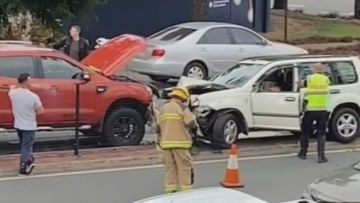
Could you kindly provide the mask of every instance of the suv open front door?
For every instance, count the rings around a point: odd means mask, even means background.
[[[257,89],[251,93],[252,105],[252,113],[254,121],[254,127],[258,128],[271,129],[294,130],[300,130],[300,95],[297,90],[297,84],[296,82],[298,77],[296,69],[291,66],[285,67],[278,67],[271,70],[259,80]]]

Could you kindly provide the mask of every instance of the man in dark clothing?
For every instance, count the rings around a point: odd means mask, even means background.
[[[86,57],[89,51],[90,46],[88,40],[82,37],[80,37],[81,29],[79,26],[75,25],[73,26],[72,26],[69,32],[70,36],[63,39],[60,43],[55,45],[54,47],[55,49],[59,49],[61,50],[72,58],[79,61]]]

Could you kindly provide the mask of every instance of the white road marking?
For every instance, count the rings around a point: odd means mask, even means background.
[[[12,177],[0,178],[0,182],[11,181],[21,180],[26,179],[35,179],[51,177],[71,176],[76,175],[82,175],[98,173],[107,173],[125,171],[135,170],[152,169],[157,168],[161,168],[164,166],[161,164],[155,164],[157,165],[142,166],[128,167],[108,169],[93,170],[73,172],[56,173],[50,174],[34,175],[30,176]],[[281,158],[294,157],[298,154],[296,153],[292,153],[288,154],[274,155],[263,156],[247,157],[243,157],[236,159],[239,161],[257,160],[266,159],[272,159]],[[348,149],[334,150],[326,151],[327,154],[331,154],[351,152],[359,152],[360,148],[356,148],[354,149]],[[216,159],[218,160],[199,161],[195,162],[196,165],[207,164],[226,162],[229,160],[227,159]],[[313,155],[318,153],[317,152],[310,152],[309,155]]]

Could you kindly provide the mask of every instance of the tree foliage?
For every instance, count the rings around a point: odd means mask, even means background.
[[[53,26],[57,24],[57,19],[62,19],[66,18],[73,17],[78,14],[82,11],[93,6],[104,3],[108,2],[110,0],[0,0],[0,23],[7,23],[9,19],[12,15],[16,15],[20,13],[28,13],[35,18],[41,20],[44,25]]]

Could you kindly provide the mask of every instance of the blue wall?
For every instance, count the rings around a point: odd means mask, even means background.
[[[254,30],[258,32],[265,32],[267,31],[270,18],[270,0],[209,0],[208,20],[213,21],[228,22],[245,26]],[[253,9],[252,16],[253,18],[251,22],[248,16],[251,7]]]
[[[174,24],[190,21],[192,18],[192,0],[112,0],[108,4],[96,7],[96,8],[85,13],[74,21],[65,23],[64,30],[66,32],[70,24],[80,24],[83,30],[83,35],[89,39],[92,44],[99,37],[112,37],[124,33],[131,33],[146,36]]]
[[[112,0],[110,3],[90,9],[72,21],[65,21],[63,31],[66,32],[71,24],[80,24],[83,30],[83,35],[94,45],[95,40],[100,37],[104,37],[108,38],[125,33],[131,33],[144,36],[148,36],[168,26],[193,20],[193,0]],[[208,21],[212,21],[229,22],[246,26],[259,32],[263,32],[267,30],[267,25],[269,20],[270,0],[253,0],[254,12],[254,22],[252,23],[247,20],[249,4],[249,0],[209,0],[208,11],[207,9]]]

